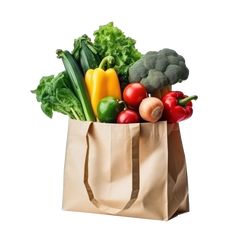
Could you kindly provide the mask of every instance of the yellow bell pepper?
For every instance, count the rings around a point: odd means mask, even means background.
[[[117,99],[121,99],[121,91],[118,77],[116,71],[112,68],[107,69],[106,71],[102,69],[106,64],[110,64],[114,60],[113,57],[109,56],[103,59],[99,66],[99,68],[94,69],[90,69],[86,72],[85,77],[85,81],[89,94],[93,110],[95,115],[97,116],[97,108],[99,101],[103,98],[107,96],[111,96]]]

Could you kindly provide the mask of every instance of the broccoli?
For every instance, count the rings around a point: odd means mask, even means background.
[[[157,90],[159,90],[166,86],[176,84],[174,83],[181,82],[187,79],[189,74],[189,71],[185,64],[185,61],[183,57],[177,54],[174,50],[168,49],[163,49],[158,52],[154,51],[151,51],[147,53],[140,59],[133,64],[129,69],[129,83],[139,82],[144,85],[148,92],[148,93],[152,93]]]

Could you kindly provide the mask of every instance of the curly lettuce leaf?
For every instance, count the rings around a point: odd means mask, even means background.
[[[124,33],[118,28],[113,25],[113,22],[111,22],[106,25],[100,26],[98,30],[94,32],[95,39],[94,40],[94,47],[96,48],[100,58],[104,58],[106,56],[113,56],[115,59],[115,69],[120,77],[127,78],[128,72],[129,67],[136,61],[141,58],[141,54],[135,47],[136,41],[130,37],[126,37]]]

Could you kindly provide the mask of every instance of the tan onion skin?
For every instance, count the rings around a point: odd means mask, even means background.
[[[161,118],[164,107],[162,101],[159,99],[155,97],[150,97],[143,99],[141,103],[140,104],[139,109],[139,113],[143,120],[154,123],[156,122]]]

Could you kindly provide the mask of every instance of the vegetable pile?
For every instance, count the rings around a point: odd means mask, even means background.
[[[74,47],[72,52],[65,50],[58,49],[56,52],[58,58],[62,59],[65,70],[56,75],[43,76],[39,84],[36,89],[31,91],[36,95],[37,101],[41,103],[41,109],[48,117],[52,118],[54,111],[67,115],[72,119],[84,121],[97,121],[109,123],[121,123],[150,122],[154,123],[160,120],[165,120],[169,123],[176,123],[191,117],[193,112],[191,100],[196,100],[197,96],[187,96],[183,93],[179,91],[172,91],[172,86],[187,79],[189,74],[189,71],[185,63],[185,59],[175,51],[167,48],[157,51],[150,51],[143,55],[135,48],[135,40],[127,36],[111,22],[106,25],[100,27],[94,33],[94,42],[85,34],[74,40]]]

